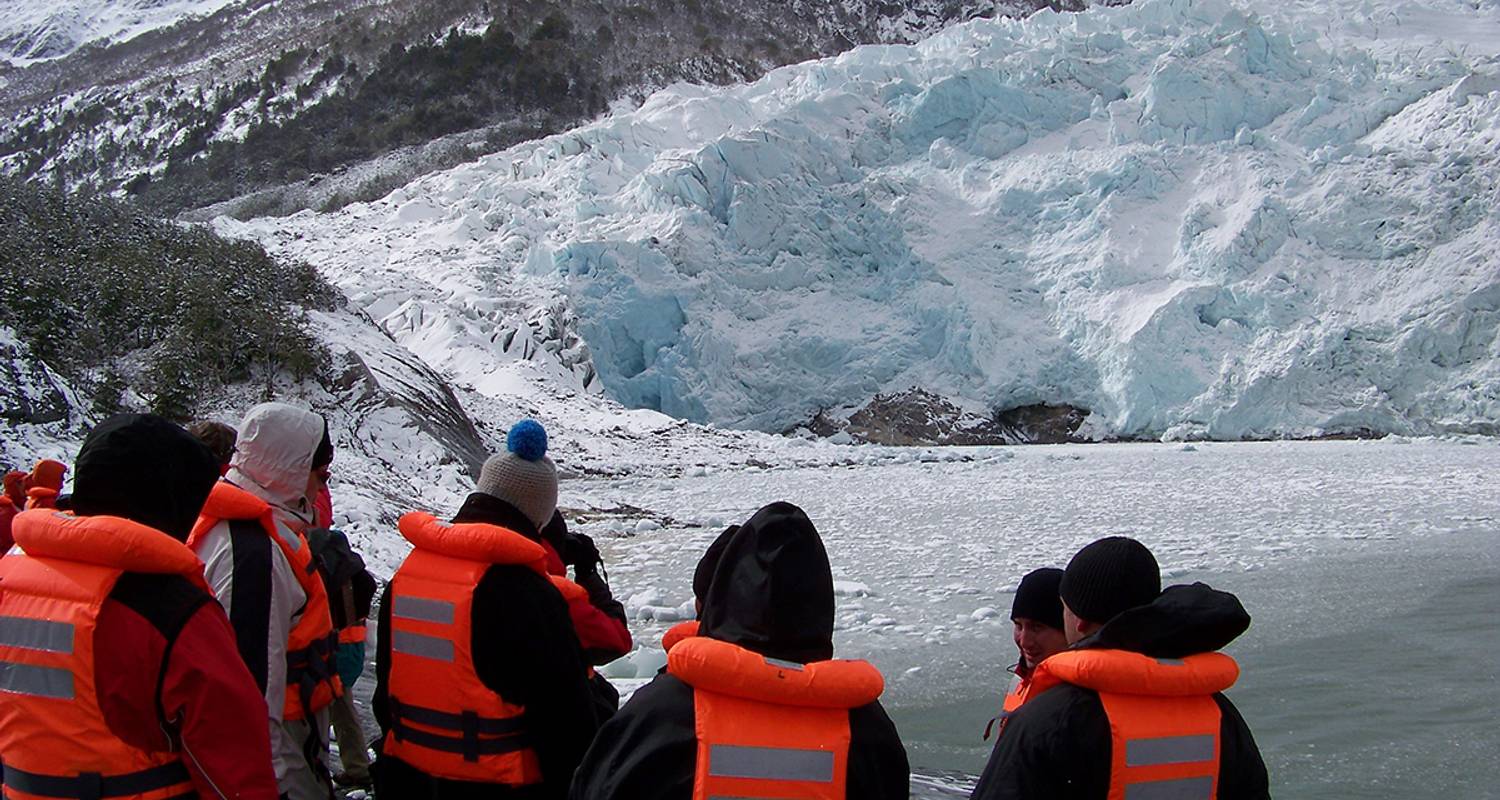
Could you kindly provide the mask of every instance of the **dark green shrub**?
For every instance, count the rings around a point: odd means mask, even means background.
[[[175,417],[191,416],[198,397],[261,373],[308,375],[322,363],[323,351],[305,328],[305,308],[332,306],[338,296],[308,264],[278,262],[256,244],[222,239],[205,229],[181,226],[143,216],[130,206],[101,197],[70,196],[10,179],[0,180],[0,324],[14,329],[38,357],[93,397],[91,406],[97,414],[118,408],[127,383],[120,370],[121,363],[139,364],[135,385],[158,412]]]

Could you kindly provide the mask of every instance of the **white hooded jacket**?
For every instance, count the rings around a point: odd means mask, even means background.
[[[265,689],[276,775],[282,792],[296,798],[306,793],[298,785],[309,772],[302,754],[302,743],[286,730],[283,713],[287,683],[287,645],[290,633],[298,621],[308,600],[287,557],[265,537],[234,537],[227,522],[221,522],[198,540],[194,548],[205,565],[205,577],[237,629],[247,624],[259,626],[260,615],[235,614],[236,601],[257,609],[267,609],[264,632],[267,683]],[[282,403],[266,403],[252,408],[240,425],[236,448],[226,480],[269,503],[274,509],[278,534],[290,551],[306,546],[301,534],[314,516],[306,490],[314,456],[323,436],[326,424],[319,414]],[[259,642],[262,631],[256,630],[249,639]]]

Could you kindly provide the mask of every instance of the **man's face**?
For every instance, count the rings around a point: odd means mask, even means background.
[[[1064,631],[1069,646],[1085,637],[1095,626],[1090,626],[1080,618],[1063,602],[1063,613]]]
[[[1064,632],[1039,621],[1023,617],[1015,617],[1013,621],[1013,633],[1015,644],[1021,652],[1028,668],[1032,668],[1048,657],[1064,650],[1069,643]]]

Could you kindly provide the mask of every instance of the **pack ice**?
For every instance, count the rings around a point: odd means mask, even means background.
[[[1408,434],[1493,430],[1499,413],[1500,177],[1500,8],[1493,0],[1240,4],[1216,0],[1146,0],[1127,6],[964,23],[913,46],[873,46],[775,71],[753,84],[724,88],[678,85],[572,132],[514,147],[338,212],[217,225],[318,265],[401,343],[448,376],[487,395],[513,390],[511,332],[546,315],[572,338],[551,353],[553,368],[626,404],[712,424],[781,431],[824,409],[861,405],[876,394],[917,386],[994,410],[1047,401],[1091,410],[1091,429],[1105,435],[1240,438],[1367,430]]]

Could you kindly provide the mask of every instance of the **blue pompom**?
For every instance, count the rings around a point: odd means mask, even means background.
[[[531,419],[525,419],[515,424],[509,431],[507,437],[507,449],[526,461],[538,461],[546,455],[548,443],[546,431],[541,424]]]

